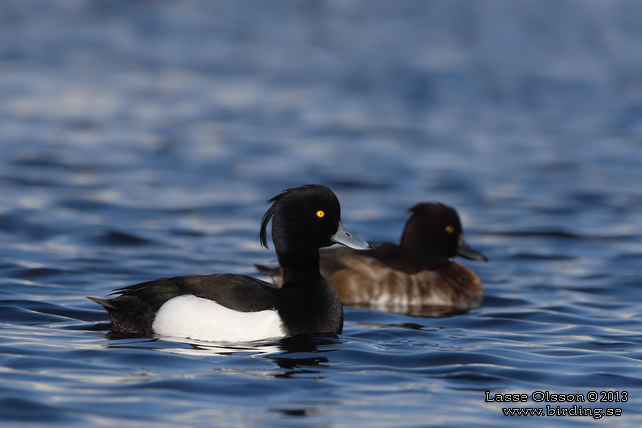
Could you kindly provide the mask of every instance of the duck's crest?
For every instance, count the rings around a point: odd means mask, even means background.
[[[272,217],[275,211],[275,204],[273,204],[264,215],[262,219],[259,237],[260,237],[260,242],[263,247],[268,248],[267,237],[267,226],[271,217]],[[280,195],[276,197],[272,198],[269,202],[275,202]]]

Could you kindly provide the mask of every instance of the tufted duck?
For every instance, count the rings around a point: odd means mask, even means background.
[[[340,202],[331,190],[321,185],[307,185],[287,190],[270,200],[271,206],[263,217],[260,232],[260,243],[267,248],[266,230],[268,222],[272,218],[272,236],[283,279],[281,288],[249,276],[234,274],[215,274],[193,275],[165,278],[126,287],[114,291],[118,296],[112,299],[89,298],[105,307],[112,321],[113,328],[116,332],[149,335],[154,334],[210,341],[245,341],[310,334],[341,334],[343,325],[343,310],[336,292],[319,272],[319,249],[337,242],[358,250],[373,249],[370,245],[348,232],[340,222]]]

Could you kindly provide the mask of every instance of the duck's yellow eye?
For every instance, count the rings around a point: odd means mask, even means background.
[[[454,231],[454,227],[451,225],[447,225],[445,229],[448,233],[453,233]]]
[[[325,214],[324,211],[320,210],[318,211],[317,211],[316,215],[320,218],[324,217]]]

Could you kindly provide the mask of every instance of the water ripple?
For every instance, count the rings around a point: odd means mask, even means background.
[[[616,0],[606,3],[568,0],[515,7],[505,0],[484,8],[469,0],[452,4],[411,0],[400,5],[380,1],[316,2],[298,6],[276,2],[193,2],[189,9],[178,3],[53,1],[8,3],[0,14],[4,36],[0,41],[0,332],[0,425],[157,426],[505,426],[501,403],[485,401],[485,393],[550,393],[628,392],[628,401],[583,403],[586,407],[622,407],[621,417],[603,417],[608,423],[637,428],[642,412],[640,262],[642,258],[640,106],[639,4]],[[398,241],[409,208],[420,201],[442,201],[459,209],[469,243],[491,257],[489,263],[462,262],[478,273],[485,286],[484,305],[477,310],[455,314],[435,309],[389,312],[380,307],[346,308],[343,335],[231,344],[112,334],[105,311],[84,296],[103,296],[116,288],[165,276],[214,272],[254,274],[253,263],[274,264],[275,252],[260,247],[257,234],[267,200],[284,189],[316,181],[334,188],[342,204],[342,220],[350,230],[371,241]],[[524,426],[584,426],[592,417],[520,417]],[[567,406],[530,400],[521,407]]]

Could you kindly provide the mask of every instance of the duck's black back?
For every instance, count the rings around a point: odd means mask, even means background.
[[[115,290],[120,296],[109,300],[105,299],[89,298],[105,307],[109,314],[114,325],[114,329],[121,332],[139,334],[153,334],[152,325],[156,313],[164,303],[175,297],[188,294],[215,301],[225,307],[242,312],[256,312],[264,310],[274,310],[276,306],[276,298],[275,287],[271,284],[249,276],[233,274],[206,274],[171,277],[146,282]]]

